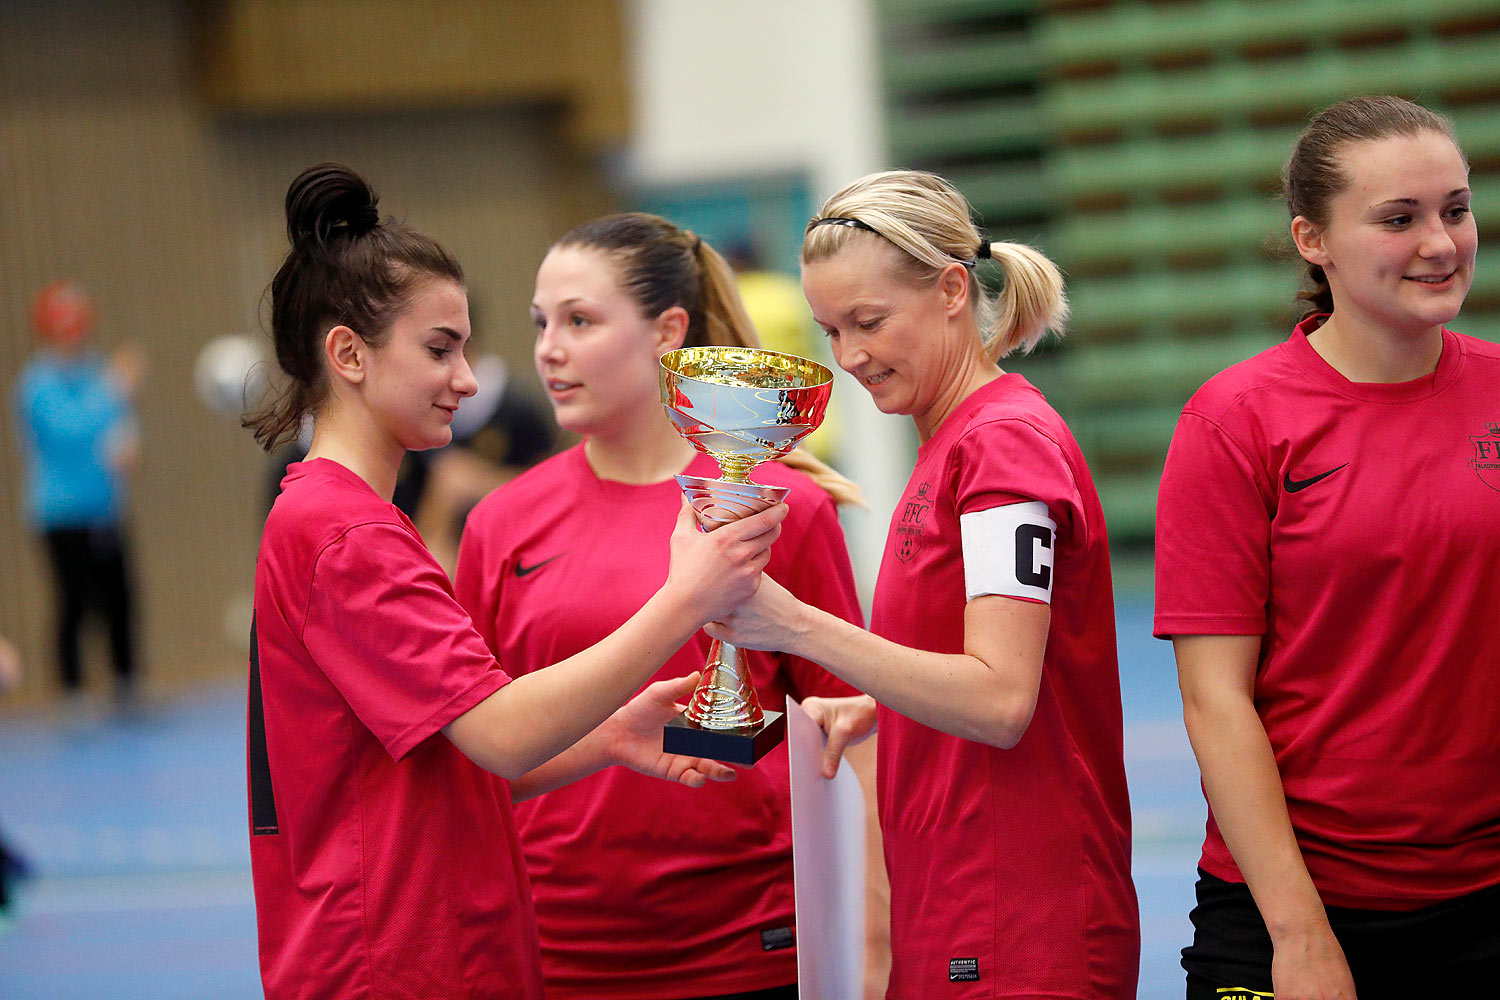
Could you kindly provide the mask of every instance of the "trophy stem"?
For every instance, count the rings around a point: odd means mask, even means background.
[[[687,720],[705,729],[724,730],[759,726],[765,718],[741,651],[734,645],[714,640],[711,645],[703,674],[686,711]]]
[[[715,454],[723,479],[736,484],[750,484],[749,474],[759,462],[756,458],[727,454]]]

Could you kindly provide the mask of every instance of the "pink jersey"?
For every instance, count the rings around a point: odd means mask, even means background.
[[[1428,377],[1397,384],[1351,383],[1323,361],[1306,339],[1321,318],[1300,324],[1289,340],[1215,376],[1186,405],[1169,452],[1159,498],[1155,633],[1264,635],[1253,695],[1274,752],[1302,856],[1325,903],[1371,909],[1412,909],[1500,882],[1500,630],[1490,625],[1500,604],[1500,347],[1444,330],[1438,370]],[[1244,881],[1210,814],[1201,867],[1222,879]]]
[[[291,466],[265,528],[256,572],[247,740],[252,862],[263,982],[267,998],[540,998],[542,991],[535,926],[506,787],[464,757],[438,730],[510,681],[497,666],[408,519],[343,466],[321,458]]]
[[[1062,419],[1021,375],[1006,374],[967,397],[919,450],[917,464],[892,520],[875,599],[872,630],[902,645],[946,654],[964,650],[965,575],[959,516],[1021,501],[1041,501],[1057,525],[1052,572],[1051,621],[1035,715],[1017,747],[1005,750],[939,732],[881,706],[879,756],[880,815],[891,884],[892,951],[891,998],[1035,996],[1089,998],[1134,998],[1139,960],[1139,918],[1130,870],[1130,812],[1122,754],[1122,721],[1107,536],[1098,499],[1084,459]]]
[[[733,993],[789,984],[796,979],[787,762],[784,744],[730,782],[692,790],[616,767],[515,806],[534,891],[548,997],[668,998]],[[602,640],[635,613],[666,580],[670,537],[683,498],[675,481],[633,486],[596,477],[580,445],[549,460],[487,497],[472,513],[464,533],[456,578],[457,593],[501,662],[514,674],[541,669]],[[803,474],[771,461],[752,473],[761,483],[790,487],[790,513],[766,571],[805,601],[857,622],[860,617],[845,544],[829,496]],[[785,696],[846,695],[855,692],[813,663],[781,654],[746,652],[763,706],[782,711]],[[709,642],[701,632],[663,666],[654,679],[678,677],[702,667]],[[685,471],[698,476],[717,476],[713,461],[698,456]]]

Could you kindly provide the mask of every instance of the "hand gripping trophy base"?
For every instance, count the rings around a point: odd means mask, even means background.
[[[664,727],[663,749],[667,752],[751,766],[784,739],[785,721],[783,713],[763,711],[749,675],[748,667],[738,647],[714,639],[700,681],[686,710]],[[681,475],[675,477],[707,530],[756,513],[783,499],[789,490],[783,488]]]

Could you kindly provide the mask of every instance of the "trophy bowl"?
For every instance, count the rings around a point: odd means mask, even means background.
[[[782,457],[823,422],[832,387],[832,371],[821,364],[793,355],[746,347],[709,346],[684,348],[667,353],[661,360],[661,401],[676,430],[698,450],[713,457],[721,468],[719,480],[678,474],[676,478],[706,531],[781,502],[788,490],[754,483],[749,474],[760,463]],[[713,640],[701,680],[686,710],[664,728],[665,751],[751,765],[783,739],[786,724],[781,714],[762,710],[741,651],[732,645]]]

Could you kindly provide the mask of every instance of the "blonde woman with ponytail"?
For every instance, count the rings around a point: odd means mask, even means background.
[[[869,694],[807,703],[829,736],[824,771],[830,774],[844,748],[880,728],[879,810],[891,888],[891,998],[962,997],[1134,998],[1139,958],[1139,923],[1130,870],[1130,815],[1122,757],[1122,725],[1107,536],[1090,472],[1066,424],[1027,380],[998,366],[999,358],[1031,347],[1067,316],[1062,277],[1045,255],[1020,244],[994,242],[974,227],[967,201],[941,177],[897,170],[864,177],[830,198],[807,227],[802,253],[804,293],[838,363],[866,388],[881,411],[910,415],[922,439],[915,468],[892,520],[868,632],[802,603],[767,575],[756,596],[709,632],[746,647],[783,649],[815,662]],[[994,262],[1004,287],[992,298],[975,278]]]
[[[530,470],[486,498],[471,512],[461,544],[455,582],[457,593],[496,656],[514,673],[538,671],[614,630],[654,592],[667,568],[665,542],[683,504],[675,473],[717,476],[714,460],[698,454],[672,427],[659,401],[659,359],[667,350],[696,345],[755,345],[756,339],[724,259],[700,238],[656,216],[631,213],[598,218],[565,234],[541,261],[532,304],[536,367],[560,426],[583,437],[582,443]],[[534,893],[548,998],[797,997],[787,752],[781,747],[739,776],[729,792],[665,793],[617,767],[517,806],[516,821]],[[784,462],[763,464],[754,474],[761,482],[790,488],[784,544],[774,548],[769,566],[801,598],[842,622],[862,621],[835,505],[858,500],[853,484],[799,450]],[[855,690],[811,662],[779,652],[748,654],[753,679],[763,702],[853,695]],[[661,676],[674,677],[702,667],[710,641],[700,632],[668,657]]]

